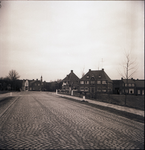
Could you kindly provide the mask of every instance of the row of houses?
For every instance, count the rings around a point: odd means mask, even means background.
[[[49,82],[43,81],[43,79],[41,75],[40,80],[36,79],[37,80],[27,80],[29,79],[23,80],[19,80],[15,82],[15,88],[16,90],[27,91],[54,91],[59,88],[61,92],[69,93],[70,94],[73,92],[78,92],[86,95],[89,94],[95,97],[95,95],[101,93],[121,94],[140,95],[144,95],[144,80],[136,80],[132,78],[127,80],[122,78],[119,80],[111,80],[104,70],[105,69],[99,70],[93,70],[89,69],[89,70],[80,80],[78,77],[73,71],[73,70],[62,80],[53,82]],[[2,80],[1,82],[0,80],[0,90],[13,90],[10,82]]]
[[[36,80],[32,79],[34,80],[29,80],[27,79],[22,81],[22,86],[21,91],[56,91],[56,89],[60,89],[61,87],[61,82],[59,81],[49,82],[43,81],[42,75],[39,81],[37,78]]]
[[[104,70],[105,69],[99,70],[93,70],[89,69],[89,70],[80,80],[77,76],[71,69],[71,71],[62,81],[62,91],[64,92],[68,92],[70,95],[72,91],[77,91],[81,92],[85,94],[89,94],[94,95],[100,93],[104,93],[123,94],[140,95],[144,95],[144,80],[136,80],[132,78],[127,80],[122,78],[120,79],[122,80],[111,80]]]

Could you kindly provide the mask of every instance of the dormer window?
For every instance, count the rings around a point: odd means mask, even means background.
[[[87,75],[87,79],[89,79],[89,75]]]
[[[93,75],[91,79],[91,84],[95,84],[95,79]]]

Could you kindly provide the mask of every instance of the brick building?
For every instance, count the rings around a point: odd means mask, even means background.
[[[136,80],[132,78],[127,80],[127,79],[120,78],[122,79],[120,80],[112,80],[113,82],[113,93],[116,94],[122,94],[137,95],[144,95],[144,80],[138,80],[138,79]]]
[[[98,94],[96,93],[112,93],[112,81],[109,77],[105,72],[104,69],[100,70],[93,70],[89,69],[89,71],[80,79],[80,83],[79,85],[80,89],[79,90],[83,93],[92,95],[92,97],[94,97]]]
[[[75,74],[72,69],[71,72],[61,81],[63,82],[62,85],[62,90],[67,92],[70,93],[71,93],[72,89],[74,91],[78,91],[79,89],[79,79]]]
[[[32,79],[34,80],[26,80],[28,79],[24,80],[23,79],[22,86],[22,91],[39,91],[43,90],[44,86],[44,82],[42,80],[42,75],[40,80],[36,79],[37,80]]]

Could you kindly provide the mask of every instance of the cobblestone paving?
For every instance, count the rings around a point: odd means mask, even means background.
[[[130,120],[114,114],[100,110],[96,108],[78,103],[62,98],[49,94],[41,92],[22,92],[16,102],[1,116],[0,121],[0,149],[52,149],[144,149],[144,124]]]

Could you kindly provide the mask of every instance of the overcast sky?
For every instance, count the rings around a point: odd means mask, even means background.
[[[104,68],[105,71],[111,79],[120,79],[121,75],[117,71],[122,68],[119,64],[124,60],[124,51],[131,51],[131,60],[135,58],[139,68],[132,78],[144,79],[144,2],[142,1],[85,1],[5,1],[7,2],[2,1],[0,11],[0,77],[4,77],[8,75],[9,71],[13,69],[19,73],[21,79],[34,79],[38,78],[39,80],[42,74],[44,80],[48,82],[51,80],[62,79],[72,70],[80,79],[83,69],[86,74],[89,69],[96,70]]]

